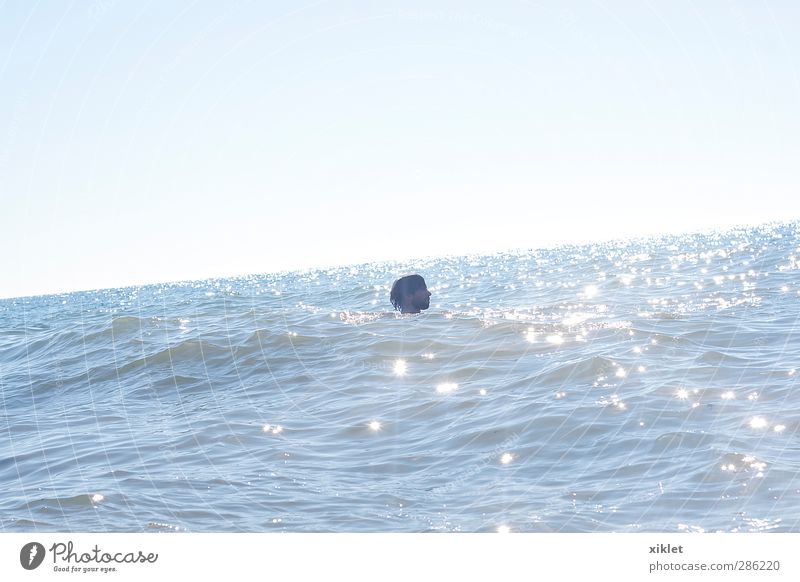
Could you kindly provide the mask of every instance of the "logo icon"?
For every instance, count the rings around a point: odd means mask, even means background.
[[[20,562],[23,568],[27,570],[33,570],[40,566],[45,557],[45,549],[43,545],[37,542],[30,542],[22,547],[20,554]]]

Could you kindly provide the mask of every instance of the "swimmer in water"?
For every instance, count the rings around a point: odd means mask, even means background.
[[[429,309],[431,293],[427,288],[424,278],[419,275],[415,274],[402,277],[394,282],[390,294],[390,299],[393,306],[403,314],[418,314],[422,310]]]

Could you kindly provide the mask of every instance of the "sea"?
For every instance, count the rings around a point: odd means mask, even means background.
[[[404,262],[382,263],[0,300],[0,532],[800,532],[800,329],[800,243],[797,223],[785,222],[710,232]],[[392,281],[408,273],[421,273],[432,293],[430,309],[418,315],[399,315],[388,302]]]

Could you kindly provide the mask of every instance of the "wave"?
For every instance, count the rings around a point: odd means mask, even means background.
[[[677,237],[462,258],[433,259],[408,266],[423,272],[434,294],[430,311],[413,317],[394,314],[385,296],[400,266],[387,264],[246,278],[39,298],[0,305],[4,333],[0,337],[0,474],[10,486],[0,498],[1,530],[220,531],[493,531],[506,524],[516,531],[683,531],[680,526],[706,531],[799,531],[794,481],[800,462],[800,450],[792,443],[800,428],[796,329],[800,316],[796,272],[775,267],[790,264],[798,246],[795,228],[774,227],[712,237]]]

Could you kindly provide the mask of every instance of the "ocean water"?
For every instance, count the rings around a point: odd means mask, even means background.
[[[0,532],[128,532],[153,531],[226,532],[707,532],[800,531],[800,335],[800,244],[796,222],[720,232],[496,254],[120,289],[0,301]],[[433,294],[430,310],[414,317],[393,313],[387,297],[393,279],[411,271],[424,275]]]

